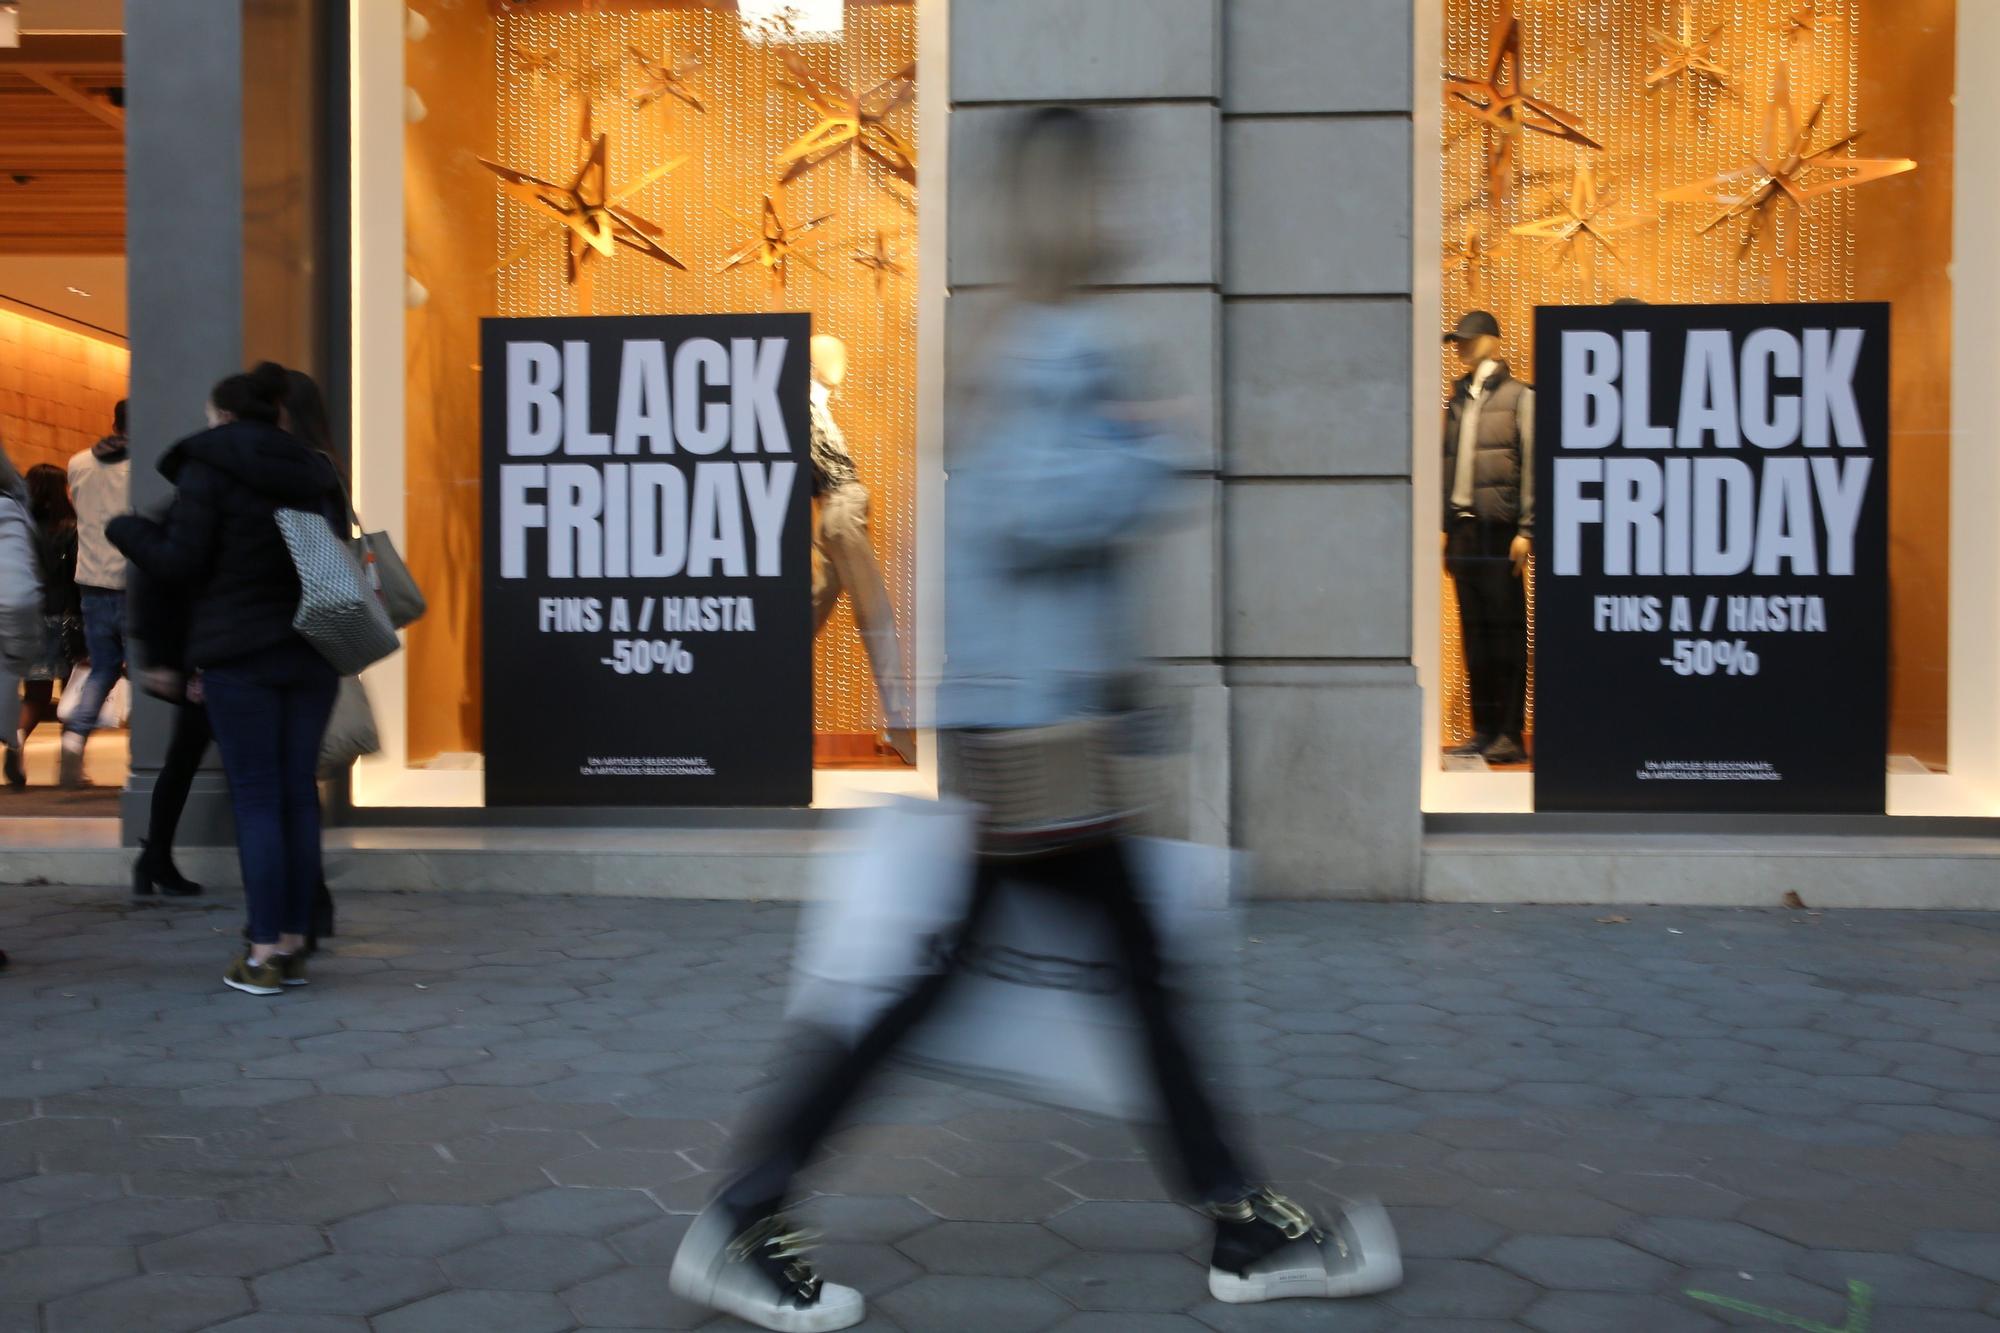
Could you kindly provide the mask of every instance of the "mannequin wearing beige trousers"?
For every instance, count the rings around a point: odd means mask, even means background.
[[[857,628],[870,663],[887,726],[885,738],[907,764],[916,762],[911,712],[893,608],[868,530],[870,494],[861,481],[830,408],[830,395],[847,377],[847,349],[841,340],[828,334],[811,338],[811,450],[814,492],[818,502],[812,596],[815,635],[824,627],[844,591],[850,597]]]

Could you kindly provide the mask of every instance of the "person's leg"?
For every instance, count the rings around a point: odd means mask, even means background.
[[[204,675],[206,705],[222,759],[230,793],[246,900],[252,959],[262,963],[276,952],[282,925],[288,871],[284,839],[283,715],[280,689],[257,672],[246,668],[212,669]]]
[[[64,724],[59,782],[67,787],[83,784],[83,753],[89,734],[94,730],[105,700],[124,668],[123,593],[85,592],[80,595],[89,667],[76,707]]]
[[[1067,894],[1102,906],[1113,928],[1134,1007],[1142,1023],[1149,1064],[1168,1124],[1169,1137],[1179,1164],[1184,1185],[1193,1199],[1202,1203],[1238,1200],[1252,1189],[1249,1175],[1225,1133],[1219,1113],[1204,1087],[1195,1059],[1187,1043],[1150,911],[1143,900],[1126,845],[1107,841],[1044,861],[1036,878]]]
[[[172,731],[152,795],[146,846],[149,863],[163,871],[171,872],[178,826],[193,782],[213,736],[207,708],[200,702],[184,702],[176,707]]]
[[[843,590],[838,569],[826,547],[824,526],[827,512],[827,501],[823,500],[819,506],[813,536],[811,599],[813,618],[813,632],[816,637],[834,611]]]
[[[302,663],[282,693],[284,716],[281,728],[283,792],[282,797],[286,864],[285,891],[280,928],[288,951],[300,949],[311,929],[314,895],[321,882],[321,824],[317,771],[321,745],[339,686],[339,677],[315,656]]]
[[[856,625],[869,659],[888,728],[905,729],[911,725],[902,655],[896,632],[894,610],[868,530],[870,495],[865,487],[856,483],[839,488],[822,502],[821,541],[827,557],[850,596]]]
[[[54,680],[32,680],[23,683],[19,726],[24,743],[40,723],[51,719],[56,715],[53,698]]]
[[[1447,567],[1453,579],[1475,742],[1482,745],[1494,739],[1494,724],[1485,687],[1487,677],[1485,619],[1482,599],[1481,562],[1473,545],[1474,535],[1469,524],[1461,523],[1454,526],[1447,555]]]
[[[792,1180],[869,1079],[910,1031],[933,1010],[952,982],[954,964],[948,955],[935,971],[921,976],[902,998],[886,1007],[866,1033],[849,1047],[832,1055],[818,1070],[795,1078],[761,1119],[760,1127],[746,1136],[749,1148],[735,1182],[724,1192],[723,1201],[745,1219],[778,1208],[791,1191]],[[981,864],[963,922],[958,926],[952,952],[974,933],[999,883],[990,866]]]

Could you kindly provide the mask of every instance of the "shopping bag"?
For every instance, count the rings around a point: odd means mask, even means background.
[[[1124,1119],[1150,1120],[1159,1117],[1143,1033],[1130,996],[1116,941],[1101,913],[1074,899],[1003,877],[1002,890],[936,1014],[915,1031],[898,1054],[902,1062],[918,1070],[1033,1102]],[[1207,998],[1226,992],[1237,929],[1228,894],[1241,857],[1230,849],[1142,837],[1125,843],[1158,942],[1168,983],[1179,994]]]
[[[364,532],[353,541],[353,549],[380,596],[392,627],[402,629],[420,619],[427,611],[427,602],[387,532]],[[357,517],[354,527],[361,529]]]
[[[99,710],[95,729],[115,729],[125,726],[130,710],[130,691],[127,679],[121,675],[107,694]],[[57,703],[57,721],[67,725],[79,705],[90,670],[88,663],[80,663],[72,669],[61,690]]]
[[[1099,912],[1072,899],[1034,887],[1004,872],[1000,891],[939,1007],[896,1051],[898,1061],[923,1073],[1049,1105],[1124,1118],[1151,1118],[1156,1112],[1142,1035],[1126,986],[1116,942]],[[847,848],[819,863],[815,898],[805,916],[789,1013],[851,1043],[921,976],[936,969],[954,944],[970,890],[975,808],[964,802],[903,802],[866,811],[853,822]],[[1157,839],[1131,839],[1127,844],[1167,970],[1179,987],[1208,995],[1227,983],[1235,921],[1228,902],[1241,865],[1232,850]]]
[[[297,571],[302,594],[292,625],[342,676],[353,676],[401,646],[385,608],[350,547],[338,538],[323,514],[282,507],[273,515]]]
[[[788,1016],[824,1027],[843,1040],[855,1040],[882,1009],[940,963],[939,949],[960,919],[971,888],[975,808],[964,801],[900,799],[852,813],[845,821],[837,847],[816,862],[810,900],[804,912]]]
[[[369,699],[359,677],[351,676],[341,680],[334,707],[322,739],[319,770],[323,775],[337,774],[361,757],[378,752],[380,745],[376,722]]]

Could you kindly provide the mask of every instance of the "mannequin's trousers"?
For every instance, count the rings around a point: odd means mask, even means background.
[[[1504,737],[1520,742],[1524,728],[1527,655],[1526,599],[1524,578],[1514,573],[1509,549],[1517,528],[1463,517],[1452,524],[1446,547],[1446,569],[1454,579],[1475,734],[1486,741]]]
[[[814,541],[815,556],[812,595],[815,635],[823,628],[844,591],[850,598],[855,621],[876,683],[886,724],[893,729],[913,726],[893,607],[869,535],[870,494],[865,486],[853,481],[833,489],[820,498],[819,519]]]
[[[803,1049],[788,1054],[785,1063],[793,1072],[749,1140],[746,1167],[724,1195],[725,1202],[745,1215],[779,1206],[791,1190],[793,1178],[874,1074],[909,1033],[939,1006],[978,939],[979,926],[999,894],[1010,891],[1010,878],[1059,895],[1107,920],[1117,941],[1129,997],[1139,1021],[1152,1075],[1167,1122],[1167,1142],[1184,1192],[1197,1202],[1242,1198],[1250,1182],[1187,1042],[1169,972],[1152,919],[1141,897],[1128,850],[1120,841],[1105,841],[1030,860],[1008,863],[1004,872],[991,862],[981,862],[967,908],[944,967],[925,976],[886,1009],[851,1047],[810,1057]]]

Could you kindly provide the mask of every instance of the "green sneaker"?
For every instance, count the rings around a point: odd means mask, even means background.
[[[233,963],[223,978],[227,986],[252,995],[269,996],[281,994],[283,989],[283,973],[269,961],[262,963],[253,962],[247,952]]]
[[[283,986],[298,987],[310,984],[307,968],[307,955],[303,952],[276,955],[270,960],[280,973]]]

